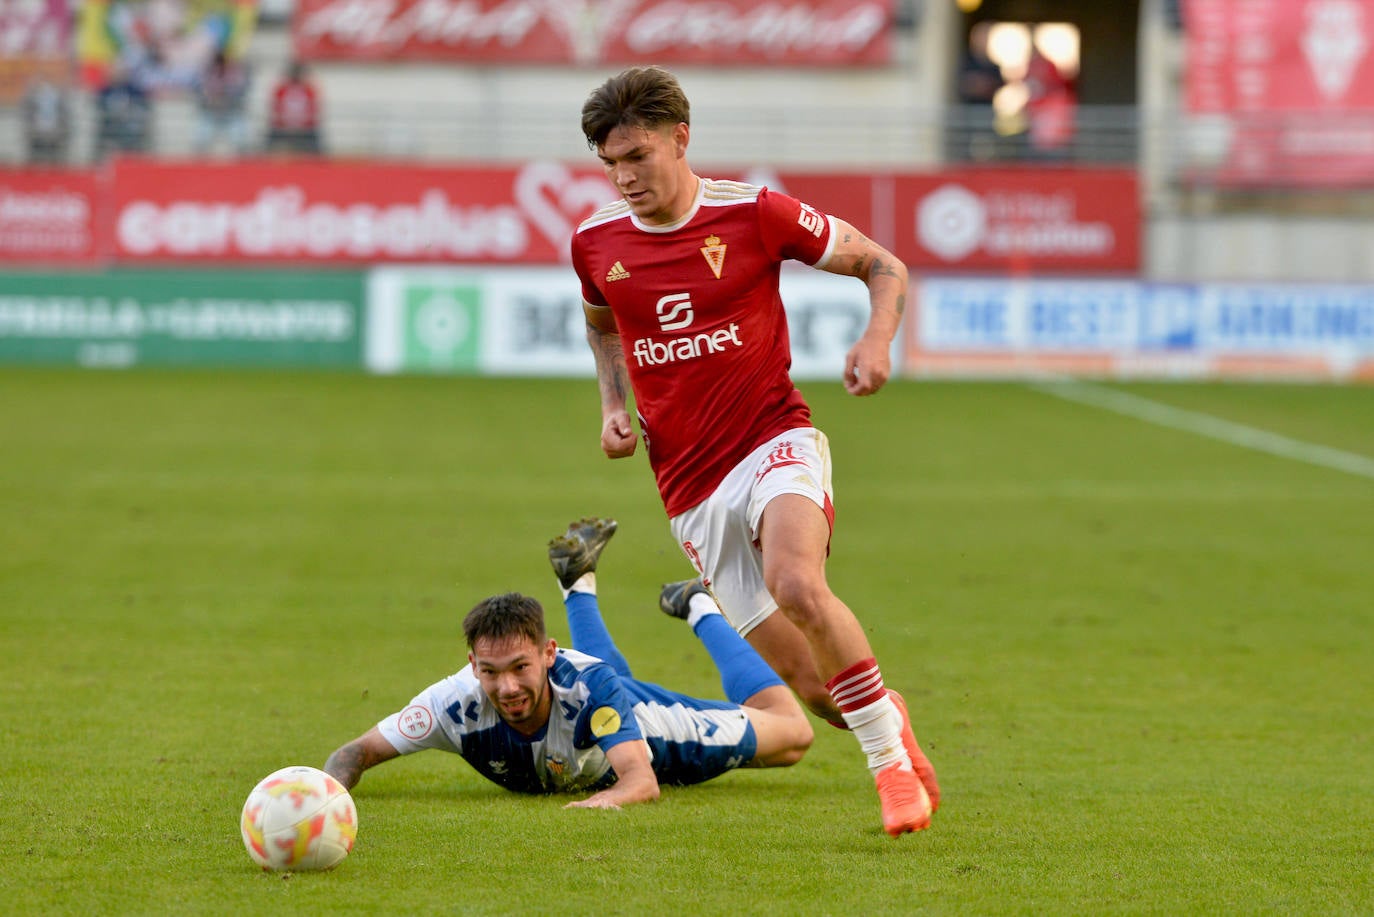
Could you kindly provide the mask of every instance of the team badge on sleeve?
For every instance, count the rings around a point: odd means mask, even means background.
[[[717,279],[721,278],[727,245],[717,236],[713,234],[705,239],[705,244],[700,250]]]
[[[810,232],[817,238],[821,237],[824,227],[824,220],[820,213],[805,203],[801,203],[798,218],[798,224],[804,229]]]
[[[612,735],[619,731],[621,724],[621,719],[619,714],[614,708],[608,706],[599,708],[593,712],[590,718],[590,726],[593,735],[600,738]]]
[[[412,741],[418,741],[426,737],[431,731],[434,721],[433,716],[428,708],[418,705],[410,705],[397,716],[397,728],[400,733]]]

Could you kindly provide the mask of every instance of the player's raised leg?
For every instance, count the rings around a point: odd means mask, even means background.
[[[811,726],[793,693],[751,646],[739,635],[720,612],[718,604],[699,578],[664,585],[660,597],[660,608],[666,614],[686,621],[707,650],[718,670],[727,698],[745,708],[756,733],[757,748],[750,766],[766,767],[789,766],[801,760],[815,737]]]
[[[616,646],[601,616],[596,591],[596,569],[601,553],[617,529],[616,520],[588,517],[569,524],[566,531],[549,542],[548,555],[563,594],[573,648],[601,659],[611,665],[619,674],[630,677],[631,673],[628,662]]]
[[[928,827],[933,809],[931,798],[915,769],[902,735],[907,720],[885,690],[881,672],[861,625],[850,610],[827,586],[824,567],[831,527],[823,511],[809,498],[785,492],[769,501],[759,524],[765,584],[785,617],[801,632],[836,707],[865,753],[879,793],[885,831],[894,836]]]

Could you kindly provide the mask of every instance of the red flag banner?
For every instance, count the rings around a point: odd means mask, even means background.
[[[1187,39],[1185,102],[1191,112],[1202,117],[1198,142],[1193,151],[1198,174],[1224,184],[1277,185],[1356,185],[1374,182],[1374,0],[1186,0],[1183,10]]]
[[[292,25],[296,54],[307,59],[449,59],[480,63],[607,64],[653,61],[666,64],[829,66],[883,65],[890,62],[895,0],[779,0],[764,4],[744,0],[561,0],[299,0]]]

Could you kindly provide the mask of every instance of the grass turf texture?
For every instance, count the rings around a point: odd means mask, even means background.
[[[602,562],[605,617],[640,677],[716,698],[721,691],[705,654],[683,626],[655,610],[658,584],[690,572],[669,536],[642,453],[623,463],[601,458],[594,382],[359,377],[346,375],[0,370],[0,623],[3,629],[0,894],[14,913],[646,913],[664,909],[693,913],[1367,913],[1374,909],[1374,480],[1261,454],[1053,398],[1020,385],[894,384],[876,399],[852,400],[835,385],[805,386],[834,450],[839,514],[829,577],[869,630],[890,684],[906,692],[918,734],[940,770],[946,799],[931,831],[894,841],[881,833],[876,798],[851,737],[820,725],[809,757],[794,769],[738,772],[624,812],[565,811],[556,798],[517,797],[481,780],[459,758],[431,752],[372,770],[355,791],[361,826],[354,853],[331,874],[261,874],[240,847],[238,811],[255,781],[286,763],[315,764],[464,660],[459,618],[481,596],[514,588],[542,597],[560,643],[567,631],[543,547],[572,517],[613,514],[623,526]],[[1374,457],[1374,388],[1131,385],[1133,394]]]

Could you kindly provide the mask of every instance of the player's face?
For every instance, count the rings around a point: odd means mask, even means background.
[[[532,735],[547,724],[551,707],[551,693],[547,674],[556,657],[556,643],[550,638],[542,648],[534,641],[521,637],[499,639],[477,638],[469,655],[469,660],[483,690],[503,720],[513,728],[525,735]]]
[[[624,126],[613,129],[597,150],[608,178],[629,204],[632,211],[642,222],[659,225],[672,223],[684,215],[695,199],[697,188],[692,174],[685,161],[689,130],[686,123],[652,129]]]

